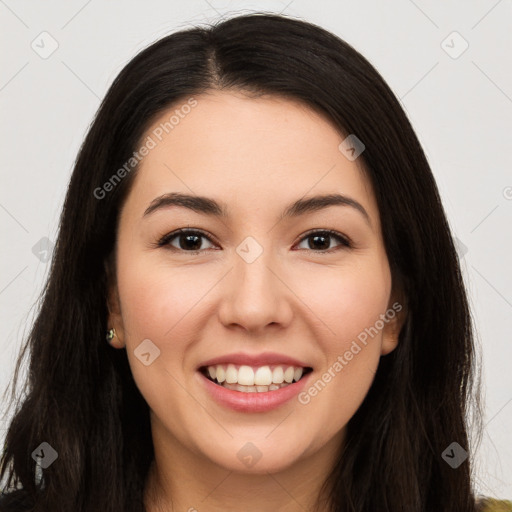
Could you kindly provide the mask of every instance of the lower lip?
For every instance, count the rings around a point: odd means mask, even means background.
[[[312,372],[307,374],[297,382],[284,387],[277,390],[265,392],[257,392],[247,393],[229,389],[217,384],[210,380],[200,372],[198,372],[207,390],[214,400],[221,405],[239,412],[266,412],[277,408],[294,398],[304,387]]]

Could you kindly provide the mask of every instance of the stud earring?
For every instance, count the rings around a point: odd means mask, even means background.
[[[112,328],[107,332],[106,339],[109,344],[113,339],[115,336],[116,338],[116,333],[115,328]]]

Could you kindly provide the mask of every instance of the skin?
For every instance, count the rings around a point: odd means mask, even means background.
[[[227,409],[210,399],[195,368],[208,359],[237,351],[256,353],[274,351],[304,360],[314,369],[313,384],[350,348],[352,342],[396,302],[375,197],[358,161],[349,161],[337,148],[344,138],[329,120],[300,103],[273,96],[254,99],[237,92],[212,91],[195,97],[198,103],[143,160],[121,213],[116,249],[116,280],[111,283],[109,296],[110,324],[118,332],[112,346],[126,350],[135,381],[150,408],[155,461],[146,483],[147,511],[232,511],[259,512],[266,509],[287,512],[312,510],[320,487],[334,463],[336,452],[343,442],[346,426],[361,404],[370,387],[381,356],[395,350],[403,318],[398,314],[306,405],[294,399],[275,410],[262,413],[242,413]],[[177,206],[163,208],[143,217],[154,198],[171,191],[210,197],[227,205],[230,216],[220,219]],[[279,216],[286,206],[302,197],[338,192],[357,200],[369,215],[369,224],[361,213],[349,206],[336,206],[279,221]],[[171,242],[174,249],[155,246],[161,236],[180,228],[196,228],[211,236],[213,242],[201,237],[200,254],[193,254],[179,236]],[[250,265],[235,250],[248,235],[262,246],[264,252]],[[331,229],[349,237],[355,246],[348,248],[332,237],[315,244],[305,231]],[[159,348],[161,355],[146,367],[133,353],[146,338]],[[261,452],[261,460],[247,468],[236,455],[250,441]],[[178,107],[173,106],[148,129],[147,136]]]

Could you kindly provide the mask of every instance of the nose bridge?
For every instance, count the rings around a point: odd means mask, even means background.
[[[287,297],[286,288],[279,278],[279,270],[276,264],[277,259],[270,248],[266,248],[253,237],[249,236],[238,245],[234,259],[234,266],[231,276],[231,285],[228,293],[223,297],[222,321],[226,324],[237,323],[250,330],[258,329],[272,323],[285,323],[289,321],[291,314],[291,307]]]

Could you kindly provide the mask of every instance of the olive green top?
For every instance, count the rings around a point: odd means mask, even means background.
[[[478,502],[481,508],[477,509],[482,512],[512,512],[512,501],[506,500],[498,500],[489,498],[485,498]]]

